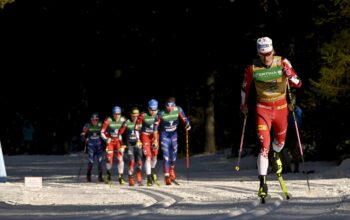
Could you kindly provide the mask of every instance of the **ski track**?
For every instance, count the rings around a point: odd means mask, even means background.
[[[47,218],[64,219],[72,217],[76,218],[81,217],[95,219],[102,215],[110,219],[203,219],[203,215],[211,219],[224,219],[238,217],[241,219],[251,219],[257,217],[263,216],[278,209],[284,201],[283,197],[277,193],[270,193],[271,197],[266,202],[266,204],[260,204],[260,200],[255,196],[256,192],[249,188],[220,185],[203,184],[194,182],[191,184],[187,184],[183,181],[179,180],[181,186],[138,186],[130,187],[126,185],[122,186],[118,184],[107,185],[97,184],[94,188],[98,188],[103,193],[103,189],[108,192],[114,190],[116,195],[125,194],[131,195],[137,193],[139,198],[145,198],[148,202],[137,204],[130,202],[130,204],[121,204],[117,201],[113,204],[107,205],[103,204],[91,206],[92,205],[59,205],[55,204],[43,205],[36,205],[22,204],[17,201],[7,201],[0,203],[1,219],[11,219],[12,215],[29,219]],[[68,188],[83,189],[81,194],[87,194],[91,192],[86,187],[94,185],[90,183],[78,184],[63,184],[51,183],[46,186],[48,188],[59,188],[63,189]],[[24,194],[31,194],[37,192],[39,189],[29,190],[23,188]],[[244,193],[249,194],[245,197],[241,195],[235,200],[234,195]],[[222,195],[232,195],[232,196],[217,197],[217,194]]]
[[[34,157],[19,156],[10,158],[8,165],[8,182],[0,184],[0,220],[37,219],[101,219],[150,219],[154,220],[163,219],[219,220],[226,219],[312,219],[334,219],[338,220],[349,219],[350,211],[349,178],[343,176],[337,179],[323,179],[319,175],[309,174],[310,190],[309,192],[304,174],[290,174],[284,176],[290,199],[286,201],[277,178],[273,173],[268,175],[269,198],[267,198],[265,204],[261,204],[257,194],[259,182],[254,168],[242,170],[238,173],[231,170],[232,162],[228,162],[220,156],[220,160],[213,159],[209,160],[199,157],[196,164],[200,165],[203,160],[210,162],[202,169],[198,166],[192,166],[193,172],[189,175],[182,164],[178,168],[178,179],[179,185],[166,186],[162,180],[160,186],[136,186],[121,185],[116,181],[115,169],[111,184],[97,183],[97,175],[92,175],[93,183],[86,183],[84,174],[77,178],[76,173],[80,165],[78,158],[69,156],[54,156],[47,158],[43,156]],[[43,188],[29,188],[24,186],[24,176],[43,176]],[[163,180],[164,176],[159,171],[159,179]],[[246,161],[242,158],[242,167]]]

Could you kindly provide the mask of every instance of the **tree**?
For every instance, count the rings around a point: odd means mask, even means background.
[[[350,99],[350,72],[349,68],[350,64],[350,43],[348,39],[350,38],[350,29],[345,29],[335,35],[330,43],[325,43],[320,47],[320,51],[321,59],[324,62],[320,64],[320,77],[316,80],[310,79],[311,85],[311,91],[316,94],[319,99],[314,100],[319,102],[326,101],[337,103],[341,100],[344,101]]]
[[[350,153],[349,126],[349,121],[348,117],[341,117],[348,113],[350,109],[349,99],[350,85],[350,73],[349,69],[350,63],[350,44],[349,40],[350,34],[349,22],[350,14],[350,0],[325,0],[319,2],[317,11],[314,17],[315,31],[314,35],[316,44],[314,60],[318,60],[313,67],[313,72],[309,79],[310,87],[305,93],[307,98],[303,106],[305,110],[310,112],[307,120],[312,121],[312,125],[308,128],[304,127],[308,134],[309,140],[313,141],[324,158],[330,159],[346,153]],[[335,149],[330,152],[330,148]]]
[[[215,131],[215,114],[214,107],[215,87],[215,77],[216,71],[212,71],[209,75],[207,79],[207,84],[209,95],[208,105],[206,109],[206,121],[205,128],[206,132],[205,152],[212,153],[216,152]]]
[[[15,2],[15,0],[0,0],[0,8],[3,9],[4,8],[6,4]]]
[[[349,69],[350,61],[350,44],[349,40],[350,34],[350,29],[348,26],[350,15],[350,0],[328,0],[319,5],[319,15],[315,19],[315,24],[319,26],[323,29],[329,30],[331,27],[333,30],[329,36],[329,41],[327,36],[319,49],[320,61],[318,78],[314,80],[310,78],[311,90],[317,98],[312,106],[316,106],[317,104],[322,104],[323,101],[335,103],[339,103],[340,100],[347,101],[350,97],[349,93],[350,89],[350,73]]]

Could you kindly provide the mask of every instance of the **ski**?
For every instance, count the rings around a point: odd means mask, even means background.
[[[160,186],[160,183],[156,180],[154,181],[153,182],[158,186]]]
[[[172,182],[176,185],[180,185],[176,180],[172,180]]]
[[[261,204],[265,204],[267,202],[265,201],[271,198],[270,195],[265,195],[267,196],[259,196]]]
[[[287,200],[291,199],[290,198],[286,187],[285,184],[283,177],[279,174],[280,175],[276,175],[278,176],[278,181],[279,179],[280,186],[284,195]]]

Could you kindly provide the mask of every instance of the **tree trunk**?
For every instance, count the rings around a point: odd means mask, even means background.
[[[216,152],[215,135],[215,119],[214,106],[215,78],[216,72],[214,71],[210,73],[207,79],[208,97],[209,97],[208,101],[208,105],[206,109],[206,118],[205,131],[206,137],[205,148],[205,152],[209,153],[213,153]]]

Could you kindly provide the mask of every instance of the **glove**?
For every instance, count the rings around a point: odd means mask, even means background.
[[[136,144],[136,145],[138,148],[142,148],[142,143],[139,139]]]
[[[159,145],[157,139],[154,139],[152,143],[152,147],[154,150],[158,149]]]
[[[106,142],[108,145],[111,141],[111,138],[107,138]]]
[[[248,113],[248,109],[247,105],[241,105],[240,108],[241,112],[243,115],[247,115]]]
[[[185,127],[185,128],[188,132],[191,128],[190,124],[188,122]]]
[[[286,66],[283,68],[283,71],[288,79],[292,78],[293,74],[292,76],[292,69]]]
[[[124,153],[125,149],[126,149],[126,145],[121,145],[120,152]]]
[[[291,112],[295,111],[294,110],[294,105],[292,104],[287,104],[288,110]]]

